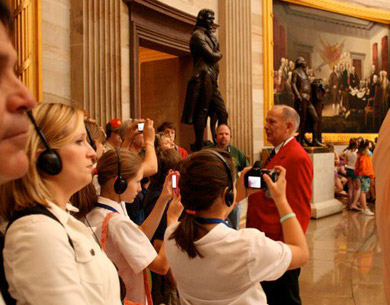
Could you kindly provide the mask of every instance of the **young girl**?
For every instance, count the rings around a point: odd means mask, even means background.
[[[177,281],[180,299],[180,304],[215,305],[243,305],[250,304],[263,305],[267,304],[266,297],[259,284],[260,281],[277,279],[288,269],[293,269],[303,266],[308,258],[308,250],[304,234],[287,201],[285,193],[286,188],[285,171],[282,167],[276,167],[280,174],[277,182],[273,183],[268,176],[264,176],[281,217],[285,243],[273,241],[256,229],[244,229],[237,231],[228,227],[224,221],[234,207],[236,193],[234,179],[233,163],[228,153],[224,152],[217,153],[211,150],[203,150],[189,156],[185,161],[180,171],[179,186],[183,204],[185,209],[185,216],[180,222],[168,227],[165,236],[167,258],[174,276]],[[244,182],[245,168],[238,183],[240,193],[245,192]]]
[[[372,163],[372,158],[370,157],[368,148],[369,146],[369,142],[370,141],[366,140],[361,142],[358,151],[358,156],[355,167],[355,174],[359,177],[361,184],[361,188],[360,201],[362,209],[362,214],[369,216],[374,216],[374,213],[367,207],[366,198],[368,192],[370,187],[370,179],[374,178],[374,173]]]
[[[358,147],[356,138],[351,138],[348,147],[343,151],[343,156],[345,160],[346,168],[346,174],[348,181],[348,207],[353,210],[358,210],[357,203],[360,197],[361,190],[361,186],[360,181],[355,174],[355,166],[357,158],[357,149]]]
[[[126,299],[133,302],[139,302],[143,304],[151,304],[150,292],[144,270],[147,268],[159,274],[166,274],[169,268],[165,256],[165,247],[163,246],[157,255],[149,240],[153,235],[159,223],[169,200],[173,199],[167,213],[167,220],[168,224],[174,223],[178,218],[181,212],[179,198],[173,194],[171,183],[172,174],[179,174],[171,171],[166,178],[161,194],[149,216],[140,227],[129,219],[124,202],[132,202],[141,190],[140,182],[143,176],[142,159],[134,153],[127,150],[109,150],[97,162],[98,180],[101,187],[101,194],[95,201],[95,207],[87,216],[87,223],[94,228],[98,239],[109,257],[117,267],[118,271],[126,286]],[[122,189],[118,189],[118,180],[124,185]]]
[[[6,232],[4,255],[4,265],[10,293],[18,304],[41,304],[84,305],[99,304],[104,305],[121,304],[118,275],[114,266],[93,239],[90,230],[68,213],[73,208],[68,204],[70,196],[92,181],[93,160],[97,155],[88,143],[83,117],[83,112],[66,105],[45,103],[37,106],[33,113],[36,119],[36,131],[31,124],[26,149],[30,164],[26,176],[1,187],[1,213],[4,218],[13,222]],[[16,219],[16,215],[28,214]]]

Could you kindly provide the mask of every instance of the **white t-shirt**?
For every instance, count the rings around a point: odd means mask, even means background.
[[[203,305],[267,305],[266,296],[258,282],[275,280],[284,274],[291,261],[291,252],[288,246],[280,242],[273,241],[256,229],[244,229],[237,231],[230,228],[223,224],[219,224],[199,240],[195,242],[196,247],[203,256],[190,259],[187,253],[178,248],[174,239],[168,239],[178,224],[178,222],[167,229],[165,235],[166,255],[173,274],[177,282],[181,305],[188,305],[192,304]]]
[[[101,250],[99,246],[92,237],[91,231],[82,223],[53,203],[49,203],[50,210],[59,220],[61,224],[45,215],[29,215],[16,220],[8,230],[5,238],[4,259],[5,272],[11,296],[18,300],[18,305],[38,305],[45,304],[68,305],[121,305],[118,275],[113,264]],[[67,233],[73,242],[74,250],[70,245]]]
[[[117,266],[119,274],[126,285],[126,299],[133,302],[140,302],[147,305],[143,275],[143,270],[152,263],[157,256],[157,254],[146,235],[142,232],[134,222],[127,216],[125,207],[119,203],[103,197],[98,197],[98,202],[109,206],[113,208],[117,211],[109,220],[106,248],[107,255],[114,263]],[[100,242],[102,225],[105,218],[111,211],[104,208],[96,207],[87,215],[87,219],[97,235]]]
[[[351,150],[347,149],[344,153],[345,157],[346,155],[347,160],[346,164],[346,168],[354,170],[355,169],[355,165],[357,160],[357,150]]]

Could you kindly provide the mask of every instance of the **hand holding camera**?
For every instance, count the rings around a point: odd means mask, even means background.
[[[261,168],[261,163],[260,161],[256,161],[254,165],[250,170],[245,173],[245,177],[244,181],[245,185],[246,188],[259,189],[267,190],[267,184],[264,179],[263,175],[266,174],[270,177],[273,182],[276,182],[278,178],[278,171],[275,169],[265,169]]]
[[[283,202],[287,202],[286,195],[286,169],[281,166],[276,166],[273,170],[277,172],[277,177],[275,182],[266,172],[263,176],[263,179],[267,185],[269,191],[276,204],[282,203]]]
[[[148,143],[151,144],[153,148],[154,147],[155,133],[155,131],[153,125],[154,124],[153,120],[149,119],[146,119],[145,122],[143,131],[144,137],[144,141],[146,145]]]

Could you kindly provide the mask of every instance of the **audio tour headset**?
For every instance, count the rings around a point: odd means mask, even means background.
[[[33,116],[31,111],[27,111],[27,114],[32,123],[33,124],[38,135],[44,145],[46,150],[41,153],[38,157],[37,164],[38,169],[48,174],[53,176],[57,175],[61,172],[62,168],[62,163],[61,159],[59,155],[55,150],[51,149],[44,135],[37,124]]]
[[[225,203],[229,208],[234,202],[234,198],[233,183],[233,179],[230,166],[228,164],[224,157],[221,154],[214,150],[210,149],[207,150],[209,151],[220,159],[224,165],[230,182],[230,185],[226,191],[224,201],[225,199]]]
[[[125,192],[127,188],[127,181],[121,177],[121,164],[120,153],[120,149],[118,148],[114,149],[116,150],[118,162],[118,174],[116,179],[114,183],[114,189],[116,193],[117,194],[119,195]]]

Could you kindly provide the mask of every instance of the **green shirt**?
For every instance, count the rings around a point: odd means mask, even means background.
[[[233,159],[234,164],[237,170],[237,173],[243,170],[244,168],[249,166],[250,165],[248,159],[247,159],[245,154],[236,147],[231,145],[228,145],[225,150],[229,152],[231,155]],[[214,144],[204,148],[215,148],[218,147]]]

